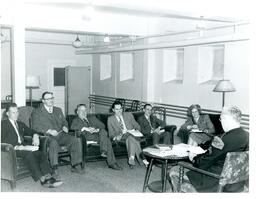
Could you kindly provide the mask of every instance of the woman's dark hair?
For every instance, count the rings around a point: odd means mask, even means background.
[[[200,115],[202,114],[202,110],[200,106],[201,105],[196,104],[192,104],[188,109],[187,111],[187,115],[190,117],[192,117],[192,111],[193,109],[197,109]]]

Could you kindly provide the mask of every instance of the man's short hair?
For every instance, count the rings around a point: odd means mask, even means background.
[[[42,100],[44,100],[44,96],[47,94],[49,94],[53,95],[53,93],[49,91],[47,91],[43,93],[42,96]]]
[[[114,109],[116,105],[120,105],[122,108],[122,103],[118,100],[114,101],[114,102],[111,107],[113,109]]]
[[[11,107],[17,107],[17,104],[15,103],[10,103],[7,105],[6,112],[8,112],[9,111]]]
[[[77,113],[78,109],[83,106],[86,108],[87,108],[86,104],[84,104],[80,103],[82,104],[78,104],[75,110],[75,113]]]
[[[144,109],[146,109],[147,105],[148,106],[152,107],[152,105],[148,103],[144,105],[143,108]]]
[[[227,114],[233,117],[236,121],[240,123],[242,115],[242,113],[240,109],[236,106],[225,106],[227,107],[223,107],[223,111],[221,111],[225,114]]]

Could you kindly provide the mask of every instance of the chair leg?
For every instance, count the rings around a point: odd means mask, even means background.
[[[179,193],[181,189],[181,185],[183,181],[184,169],[184,167],[180,166],[179,171],[179,179],[177,189],[177,190]]]

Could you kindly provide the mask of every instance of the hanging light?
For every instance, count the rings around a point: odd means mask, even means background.
[[[78,36],[78,35],[77,33],[77,37],[75,41],[71,43],[73,44],[72,45],[76,48],[78,48],[82,46],[82,43]]]
[[[110,41],[110,38],[107,34],[104,38],[104,42],[107,43],[111,42]]]

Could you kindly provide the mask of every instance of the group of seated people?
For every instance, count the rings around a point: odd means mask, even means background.
[[[123,112],[122,104],[116,100],[112,105],[112,111],[115,113],[109,117],[107,122],[108,132],[106,130],[105,126],[99,119],[92,115],[87,115],[87,108],[85,104],[78,104],[76,110],[77,116],[72,122],[70,129],[61,109],[55,106],[53,93],[47,91],[42,94],[42,103],[39,108],[35,109],[32,114],[32,130],[21,122],[17,121],[18,115],[18,109],[16,103],[11,103],[6,110],[8,119],[2,121],[2,129],[1,138],[3,142],[12,144],[17,151],[17,155],[23,158],[29,169],[34,180],[40,180],[42,185],[51,188],[60,186],[62,183],[58,170],[58,154],[61,146],[66,146],[71,156],[71,172],[79,174],[83,174],[84,170],[82,166],[82,152],[81,145],[78,138],[69,134],[69,130],[84,134],[87,141],[95,141],[99,143],[100,147],[101,156],[105,158],[109,168],[116,170],[122,170],[122,167],[117,163],[112,146],[112,142],[125,142],[128,154],[128,164],[131,169],[136,165],[135,161],[147,167],[149,163],[143,155],[140,143],[140,138],[135,137],[127,132],[130,130],[137,130],[141,132],[144,137],[152,137],[154,145],[159,143],[162,138],[164,144],[170,145],[171,141],[171,136],[168,128],[164,128],[167,124],[152,114],[152,106],[149,104],[145,104],[143,110],[145,114],[138,118],[138,124],[135,120],[131,112]],[[209,168],[217,162],[225,159],[225,154],[230,151],[246,150],[248,146],[248,134],[240,126],[241,112],[237,107],[223,108],[221,115],[221,122],[225,132],[220,138],[223,143],[222,148],[215,148],[212,145],[212,153],[198,158],[190,154],[190,160],[200,167]],[[189,107],[189,118],[180,129],[189,133],[188,144],[197,145],[213,139],[213,136],[207,136],[214,133],[214,127],[207,115],[201,115],[201,109],[199,105],[193,105]],[[47,135],[49,138],[49,151],[47,155],[39,151],[24,151],[22,147],[24,145],[23,140],[23,136],[28,134],[33,136],[33,145],[39,146],[39,134]],[[204,180],[188,172],[188,177],[192,184],[199,183]],[[205,133],[196,133],[190,132],[193,129],[201,130]],[[229,139],[233,137],[236,139]]]

